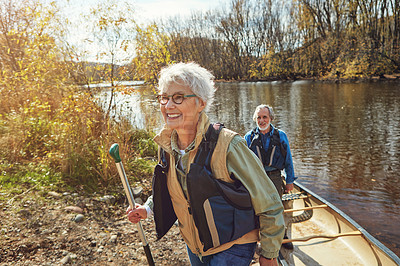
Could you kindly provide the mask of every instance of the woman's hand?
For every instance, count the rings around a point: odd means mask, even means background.
[[[136,205],[134,209],[133,209],[130,207],[127,208],[126,213],[129,221],[136,224],[137,223],[142,219],[148,218],[147,217],[147,212],[144,206],[137,204]]]
[[[276,258],[275,258],[271,260],[267,259],[262,256],[259,257],[259,262],[260,266],[278,266],[278,263]]]

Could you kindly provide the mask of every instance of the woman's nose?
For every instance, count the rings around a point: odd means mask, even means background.
[[[166,103],[165,108],[170,109],[174,107],[175,107],[175,103],[173,102],[172,98],[169,98],[168,102]]]

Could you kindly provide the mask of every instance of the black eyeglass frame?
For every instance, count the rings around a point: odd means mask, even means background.
[[[197,97],[198,96],[194,94],[188,95],[181,94],[179,93],[175,93],[177,94],[169,95],[157,95],[156,97],[158,101],[161,105],[165,105],[169,102],[170,98],[176,104],[182,104],[185,98],[193,97]],[[182,101],[177,100],[175,96],[179,96],[182,97]],[[166,103],[163,103],[163,99],[165,99],[165,98],[169,99],[164,102]],[[180,99],[179,97],[178,99]]]

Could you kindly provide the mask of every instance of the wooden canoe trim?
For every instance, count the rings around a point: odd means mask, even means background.
[[[358,236],[363,234],[359,231],[352,231],[354,232],[341,233],[333,235],[317,235],[304,237],[300,238],[288,239],[284,239],[282,243],[282,244],[292,242],[305,242],[312,239],[317,238],[327,238],[334,239],[339,237],[350,236]]]
[[[300,208],[296,209],[290,209],[284,210],[284,213],[292,212],[301,211],[309,210],[313,209],[326,208],[329,206],[325,204],[321,204],[323,205],[318,205],[307,207]]]

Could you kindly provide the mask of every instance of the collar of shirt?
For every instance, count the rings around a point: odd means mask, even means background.
[[[188,157],[187,153],[195,147],[195,140],[184,150],[184,154],[181,153],[181,151],[178,146],[178,136],[176,131],[173,131],[171,135],[171,146],[173,154],[175,158],[176,163],[175,167],[177,175],[178,180],[180,184],[184,194],[186,198],[188,198],[187,191],[187,187],[186,172],[187,170],[185,166],[187,162],[187,157]],[[184,156],[186,156],[186,160],[185,158]]]
[[[178,135],[176,131],[175,130],[172,132],[171,139],[171,147],[175,157],[178,155],[181,155],[180,148],[179,150],[178,143]],[[193,149],[195,145],[195,140],[193,140],[193,142],[184,150],[185,152],[186,153]]]

